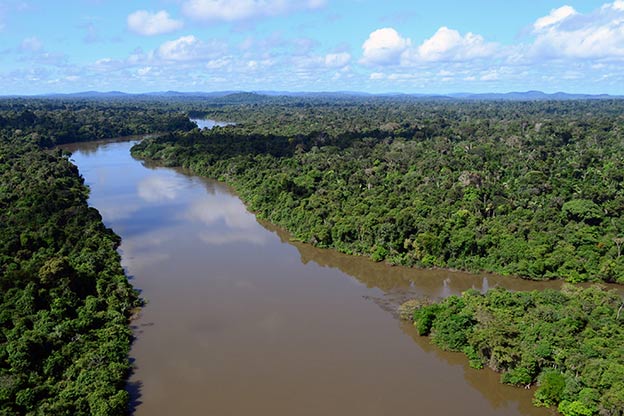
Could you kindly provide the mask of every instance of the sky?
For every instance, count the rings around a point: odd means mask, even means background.
[[[538,90],[552,92],[624,94],[624,0],[603,1],[583,0],[157,0],[0,0],[0,95],[23,95],[88,91],[121,91],[133,93],[174,90],[187,92],[235,90],[256,91],[346,91],[439,94],[454,92],[500,92]]]

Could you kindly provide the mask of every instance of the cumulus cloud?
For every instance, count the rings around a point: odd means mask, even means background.
[[[363,56],[361,64],[388,65],[399,64],[407,66],[430,62],[457,61],[465,61],[489,57],[499,49],[497,44],[486,42],[482,36],[470,32],[464,35],[455,30],[443,26],[437,30],[435,34],[417,47],[413,47],[410,39],[402,37],[394,28],[384,28],[372,32],[362,46]]]
[[[162,10],[156,13],[152,13],[145,10],[139,10],[127,16],[127,25],[129,30],[135,33],[145,36],[150,36],[168,33],[175,31],[183,27],[182,21],[172,19],[166,11]]]
[[[324,6],[326,2],[325,0],[222,0],[188,0],[183,3],[182,9],[184,14],[190,18],[198,20],[209,21],[223,21],[230,22],[262,17],[276,16],[298,10],[311,10],[318,9]]]
[[[552,10],[549,15],[537,19],[533,26],[535,30],[542,30],[548,27],[563,21],[569,17],[577,14],[576,10],[570,6],[566,5],[556,9]]]
[[[417,58],[426,61],[461,61],[487,57],[492,55],[497,48],[495,44],[486,42],[482,36],[470,32],[462,36],[458,31],[444,27],[440,27],[432,37],[424,41],[417,49]]]
[[[187,35],[171,41],[164,42],[156,51],[155,55],[165,61],[197,61],[208,60],[224,52],[228,46],[218,41],[204,42],[192,35]]]
[[[183,36],[175,40],[164,42],[158,49],[158,55],[165,60],[173,60],[177,61],[182,60],[191,60],[197,56],[196,51],[200,43],[200,42],[194,35],[190,35],[186,36]]]
[[[327,67],[336,68],[343,67],[348,64],[351,58],[351,54],[344,52],[339,53],[335,53],[327,54],[324,59],[324,62]]]
[[[549,15],[537,19],[533,25],[534,42],[530,49],[529,54],[534,59],[564,58],[579,59],[624,59],[624,0],[619,0],[606,4],[589,14],[581,14],[568,5],[551,11]]]
[[[368,65],[389,65],[399,63],[401,55],[411,46],[411,40],[407,38],[403,38],[394,28],[382,28],[372,32],[362,46],[363,52],[363,56],[361,63]]]

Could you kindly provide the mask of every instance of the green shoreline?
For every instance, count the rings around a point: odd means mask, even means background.
[[[401,318],[412,321],[420,336],[429,336],[433,343],[444,350],[464,352],[472,368],[488,367],[500,373],[502,383],[528,388],[537,384],[533,401],[536,406],[554,406],[565,416],[621,415],[624,410],[624,316],[622,312],[624,301],[615,291],[606,291],[599,287],[581,288],[566,284],[560,291],[549,289],[543,291],[513,292],[502,289],[492,289],[484,294],[471,290],[435,303],[425,300],[408,301],[400,307]]]
[[[129,399],[125,384],[132,367],[128,355],[132,339],[132,332],[129,325],[133,309],[143,304],[123,271],[117,251],[120,239],[113,231],[105,227],[97,210],[87,205],[88,191],[76,167],[61,150],[44,150],[22,138],[0,141],[0,182],[4,185],[0,194],[0,221],[3,225],[0,235],[0,285],[1,289],[0,328],[0,413],[7,415],[20,414],[122,415],[126,413]]]

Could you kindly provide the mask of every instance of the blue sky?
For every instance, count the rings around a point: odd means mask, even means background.
[[[73,0],[0,0],[0,95],[85,91],[89,90],[139,92],[172,90],[185,91],[252,90],[401,92],[410,93],[497,92],[531,90],[624,94],[624,0],[605,1],[581,0],[442,0],[432,1],[410,0]]]

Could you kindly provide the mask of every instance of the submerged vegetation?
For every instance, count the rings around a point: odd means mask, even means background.
[[[309,101],[205,107],[204,114],[217,119],[237,122],[235,126],[200,131],[176,132],[140,143],[132,150],[136,156],[191,168],[199,174],[224,180],[233,185],[248,205],[259,216],[285,227],[298,239],[322,247],[332,247],[346,253],[366,255],[375,260],[412,266],[457,268],[472,271],[482,270],[534,279],[561,278],[571,282],[591,281],[624,282],[624,136],[624,101],[592,101],[524,103],[471,102],[420,102],[409,99],[380,99],[375,100]]]
[[[603,415],[610,416],[624,415],[624,326],[623,299],[614,292],[605,291],[598,287],[582,288],[567,285],[560,291],[509,292],[503,289],[493,289],[484,294],[471,290],[460,296],[452,296],[438,303],[431,304],[410,302],[403,310],[413,309],[411,318],[420,335],[429,335],[433,343],[445,350],[465,352],[472,367],[481,368],[485,366],[502,373],[501,382],[519,386],[537,385],[534,396],[534,403],[539,406],[555,406],[565,416]]]

